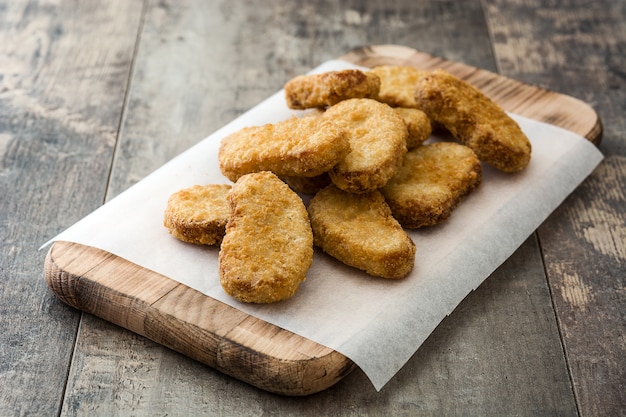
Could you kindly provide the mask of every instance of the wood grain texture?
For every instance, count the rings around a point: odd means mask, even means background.
[[[623,345],[625,298],[623,292],[624,213],[622,195],[626,149],[625,9],[623,0],[543,2],[539,0],[415,1],[378,2],[363,0],[305,2],[277,0],[258,2],[199,1],[103,2],[0,0],[0,415],[57,415],[101,415],[301,415],[397,416],[422,415],[624,415]],[[38,245],[278,89],[289,78],[361,45],[399,44],[509,76],[515,79],[579,98],[595,107],[604,121],[601,149],[608,157],[595,174],[538,230],[538,241],[531,239],[441,324],[402,371],[378,394],[359,370],[320,394],[294,398],[268,394],[140,336],[89,314],[80,315],[53,296],[40,275],[45,253],[36,251]],[[545,310],[552,295],[556,312]],[[545,262],[551,293],[546,291]],[[123,113],[126,85],[129,99]]]
[[[332,386],[354,369],[354,363],[332,350],[250,316],[163,276],[153,273],[98,249],[65,242],[56,242],[49,251],[46,261],[45,278],[53,292],[62,300],[75,308],[102,318],[177,351],[225,373],[234,376],[260,388],[285,395],[308,395]]]
[[[41,268],[45,253],[37,251],[38,246],[62,229],[102,204],[136,38],[141,5],[119,2],[46,2],[0,1],[0,254],[0,415],[56,415],[60,411],[70,362],[80,317],[79,313],[58,302],[42,280]]]
[[[165,414],[212,415],[252,415],[266,413],[290,415],[379,415],[392,409],[393,415],[440,414],[443,409],[474,415],[492,398],[502,398],[502,405],[508,401],[485,387],[497,387],[496,375],[506,375],[506,365],[527,348],[542,354],[545,339],[554,340],[555,335],[537,335],[494,360],[493,351],[486,355],[479,346],[492,338],[492,327],[508,330],[518,317],[510,315],[503,317],[481,307],[485,299],[499,298],[506,304],[507,296],[497,297],[491,290],[483,292],[480,299],[464,303],[464,314],[477,309],[477,315],[491,317],[491,327],[474,329],[457,338],[447,338],[448,348],[440,348],[436,342],[420,349],[422,356],[409,363],[421,363],[420,373],[403,372],[403,378],[420,383],[421,393],[416,393],[412,384],[400,384],[375,395],[363,373],[355,372],[334,387],[319,394],[294,401],[283,397],[270,397],[231,378],[215,373],[131,333],[122,331],[90,317],[83,321],[68,392],[66,415],[84,414],[93,408],[142,415]],[[234,117],[279,88],[286,79],[361,44],[380,43],[404,44],[484,68],[496,70],[479,2],[396,2],[392,5],[349,1],[340,6],[334,3],[265,2],[267,9],[259,13],[244,2],[218,5],[216,21],[227,23],[215,26],[225,40],[211,47],[212,59],[201,71],[217,76],[231,88],[219,95],[219,106],[213,107],[222,113]],[[132,175],[113,176],[112,187],[114,195],[189,146],[187,138],[160,130],[161,120],[187,120],[170,112],[166,106],[150,106],[143,116],[140,111],[130,111],[121,140],[128,138],[129,143],[120,147],[116,168],[124,170],[127,163],[134,166]],[[176,43],[167,54],[161,54],[160,43],[143,37],[139,51],[148,58],[139,59],[132,87],[140,89],[167,83],[167,77],[158,78],[158,68],[164,61],[185,62],[189,48],[186,33],[196,31],[195,25],[186,26],[167,20],[157,31],[165,44]],[[477,361],[498,363],[503,372],[477,380],[469,397],[466,387],[455,379],[473,371],[467,361],[458,361],[458,350]],[[140,110],[151,103],[185,100],[197,86],[178,83],[178,89],[168,89],[167,96],[156,87],[136,95]],[[512,385],[520,404],[535,404],[538,410],[546,397],[532,394],[521,373]],[[203,15],[193,2],[181,2],[176,6],[167,1],[153,6],[163,14],[175,13],[185,22],[189,13]],[[531,281],[541,281],[544,277],[527,274],[528,267],[521,263],[515,274]],[[179,146],[168,155],[159,151],[160,144],[172,145]],[[155,142],[140,139],[145,129],[154,134]],[[502,290],[502,294],[523,291],[517,284]],[[144,370],[138,373],[132,361],[141,361]],[[128,346],[133,346],[132,359],[125,359]],[[112,366],[108,358],[119,357],[119,366]],[[447,324],[454,332],[456,319],[450,319]],[[98,352],[93,352],[94,343],[104,347]],[[136,124],[130,122],[132,117],[142,117]],[[561,381],[567,380],[567,375],[557,373]],[[438,328],[433,336],[447,332]],[[161,11],[161,7],[171,7],[173,11]],[[190,81],[199,75],[188,73]],[[438,364],[429,368],[435,356]],[[157,379],[160,373],[171,377]],[[545,322],[547,317],[537,317],[538,321]],[[571,399],[563,394],[562,403]],[[89,395],[97,387],[97,396]],[[137,401],[119,401],[129,397]],[[117,380],[118,384],[100,383]],[[199,128],[199,138],[206,133]],[[146,28],[152,24],[148,18]]]
[[[546,266],[557,314],[561,328],[568,361],[574,380],[574,389],[581,407],[586,415],[624,415],[626,411],[626,371],[623,366],[626,355],[626,279],[623,268],[626,263],[626,158],[614,157],[605,161],[570,197],[550,218],[538,232],[545,251]],[[579,254],[573,258],[572,253]]]
[[[354,367],[350,360],[329,349],[231,308],[163,277],[102,251],[75,244],[56,242],[50,251],[46,263],[46,279],[51,287],[62,299],[75,307],[117,324],[264,390],[285,395],[308,395],[328,388],[347,375]],[[360,49],[341,58],[356,64],[370,66],[401,62],[421,68],[443,68],[485,89],[494,99],[506,108],[513,107],[548,120],[556,120],[584,135],[595,129],[599,125],[597,115],[588,105],[561,95],[547,92],[535,94],[536,88],[507,80],[493,73],[396,46],[374,46]],[[512,88],[488,88],[494,85],[514,84]],[[517,106],[517,95],[524,96],[523,107]],[[562,101],[560,105],[546,105],[552,101]],[[577,118],[570,117],[568,113],[577,114]],[[559,114],[555,116],[554,109],[559,109]],[[578,122],[566,124],[570,119]]]
[[[604,137],[601,148],[606,160],[538,230],[557,317],[580,414],[584,416],[606,415],[611,416],[626,415],[626,343],[623,336],[626,332],[626,211],[625,190],[626,133],[626,78],[623,70],[626,54],[625,5],[623,1],[593,3],[587,7],[562,9],[559,4],[548,5],[540,1],[508,2],[486,1],[487,18],[492,22],[495,52],[503,74],[559,91],[566,91],[592,104],[603,117]]]

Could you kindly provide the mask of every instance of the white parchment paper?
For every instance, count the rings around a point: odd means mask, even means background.
[[[409,232],[417,247],[415,269],[403,280],[386,280],[372,277],[340,263],[317,250],[306,280],[292,299],[271,305],[250,305],[240,303],[226,295],[218,282],[218,249],[193,246],[173,239],[162,224],[167,199],[172,193],[195,184],[229,183],[219,170],[217,156],[221,138],[243,127],[279,121],[298,113],[287,108],[281,91],[216,132],[51,240],[70,241],[100,248],[149,269],[156,271],[243,311],[336,350],[353,360],[368,376],[377,390],[381,389],[407,361],[441,321],[474,289],[514,252],[521,244],[601,161],[602,154],[585,139],[566,130],[513,115],[533,143],[531,164],[521,174],[504,174],[485,166],[483,184],[462,203],[445,223],[435,227]],[[329,61],[312,71],[317,72],[355,67],[343,61]]]

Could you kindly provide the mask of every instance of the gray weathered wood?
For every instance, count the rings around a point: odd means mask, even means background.
[[[560,5],[549,6],[543,1],[513,3],[487,0],[488,17],[493,23],[494,49],[504,75],[576,96],[595,106],[603,119],[604,135],[601,148],[606,158],[596,171],[538,230],[566,356],[580,413],[585,416],[605,415],[609,416],[626,415],[626,342],[623,336],[626,332],[626,197],[624,193],[626,173],[626,120],[626,81],[623,70],[626,54],[625,2],[621,1],[596,2],[586,7],[563,10]]]
[[[56,5],[45,2],[1,1],[0,6],[0,248],[0,390],[0,415],[56,415],[60,409],[80,314],[60,303],[44,285],[41,266],[46,252],[37,252],[38,247],[60,230],[102,204],[118,128],[141,11],[141,4],[121,2],[62,2]]]
[[[491,281],[470,297],[430,339],[446,342],[429,342],[396,378],[380,393],[375,393],[362,373],[358,371],[336,386],[313,397],[296,400],[267,395],[132,335],[91,317],[83,321],[67,394],[65,415],[85,415],[91,410],[149,415],[157,413],[246,415],[272,411],[303,415],[319,415],[330,411],[319,404],[325,404],[338,414],[379,415],[391,406],[392,414],[410,415],[419,410],[438,415],[443,409],[456,413],[490,414],[515,413],[521,409],[550,410],[567,415],[576,412],[545,280],[536,243],[532,240]],[[462,61],[494,70],[487,32],[479,3],[369,5],[365,4],[316,4],[267,2],[264,10],[257,11],[249,4],[218,4],[201,10],[189,2],[151,5],[147,13],[130,94],[129,109],[115,162],[109,197],[115,195],[238,114],[278,90],[287,79],[365,43],[401,43]],[[130,344],[134,346],[132,362],[122,356],[118,365],[108,359]],[[162,369],[179,369],[179,379],[161,378]],[[519,343],[519,329],[512,331],[511,323],[522,323],[523,344]],[[126,391],[114,384],[103,384],[101,380],[124,382]],[[87,395],[95,385],[100,387],[96,399]],[[124,391],[133,401],[123,402],[117,398]],[[143,364],[142,372],[135,372],[135,360]],[[93,345],[103,346],[104,351],[93,352]],[[464,319],[476,321],[469,329]],[[207,54],[198,54],[198,49],[208,49]],[[214,12],[210,26],[204,24]],[[504,340],[494,346],[493,338]],[[517,279],[502,278],[509,273]],[[536,379],[542,383],[527,384]]]
[[[0,415],[248,415],[625,415],[625,296],[624,189],[626,150],[625,5],[623,0],[551,2],[482,0],[468,1],[329,1],[206,2],[189,0],[156,2],[0,1]],[[580,98],[594,106],[603,118],[605,162],[492,277],[470,296],[437,329],[409,363],[379,394],[375,392],[359,370],[331,389],[307,398],[284,398],[265,393],[92,316],[81,316],[52,296],[41,276],[45,252],[37,252],[38,245],[275,91],[291,77],[360,45],[396,43],[484,68]],[[130,90],[122,121],[127,85]]]

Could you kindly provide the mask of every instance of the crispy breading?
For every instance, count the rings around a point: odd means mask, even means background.
[[[345,264],[360,269],[373,276],[394,279],[405,277],[414,267],[416,246],[393,216],[381,193],[377,191],[361,194],[354,194],[343,191],[331,184],[313,197],[308,207],[314,238],[314,243],[327,253]]]
[[[381,83],[377,99],[394,107],[403,107],[416,108],[415,97],[415,86],[418,80],[428,72],[410,66],[392,65],[374,67],[371,71],[380,77]]]
[[[436,70],[420,79],[415,90],[415,99],[418,106],[434,121],[441,124],[448,130],[462,143],[473,149],[481,160],[504,172],[518,172],[528,165],[531,155],[531,146],[530,142],[517,123],[498,105],[477,88],[444,70]]]
[[[293,297],[312,263],[313,251],[313,236],[306,208],[299,196],[274,174],[266,171],[242,176],[233,186],[228,198],[231,208],[231,216],[227,224],[225,234],[219,255],[219,270],[220,282],[226,293],[243,302],[256,303],[270,303]]]
[[[324,118],[330,119],[345,130],[349,139],[350,152],[336,165],[329,172],[332,182],[342,190],[357,193],[367,192],[382,187],[394,175],[401,163],[406,151],[406,139],[408,135],[407,127],[399,116],[390,106],[371,99],[349,99],[341,102],[329,108],[324,114]]]
[[[284,88],[286,101],[289,108],[296,109],[302,109],[331,106],[341,101],[352,98],[376,98],[380,87],[380,80],[378,76],[368,71],[366,72],[356,69],[347,69],[338,71],[331,71],[319,74],[300,75],[287,82]]]
[[[408,131],[407,141],[407,149],[411,149],[420,145],[430,137],[432,133],[432,126],[429,117],[422,111],[418,109],[405,107],[395,107],[394,110],[402,119],[407,127]]]
[[[227,201],[227,196],[232,186],[225,184],[210,184],[208,185],[197,185],[184,189],[172,194],[168,200],[164,216],[164,225],[174,237],[184,242],[207,245],[219,245],[222,240],[227,222],[230,216],[230,207]]]
[[[404,228],[416,228],[435,225],[449,218],[454,209],[466,195],[476,188],[482,182],[482,168],[480,162],[475,154],[470,148],[455,142],[440,142],[420,146],[408,152],[402,166],[398,172],[381,191],[390,207],[394,216]]]
[[[280,176],[316,176],[326,172],[346,156],[349,150],[349,140],[344,129],[331,121],[321,117],[307,117],[299,118],[294,116],[282,122],[244,128],[224,138],[221,143],[218,156],[221,172],[233,182],[243,175],[254,172],[271,171]]]

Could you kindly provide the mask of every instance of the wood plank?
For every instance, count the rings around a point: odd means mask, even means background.
[[[75,306],[175,349],[262,389],[286,395],[307,395],[330,387],[346,375],[354,366],[347,358],[288,332],[251,317],[247,319],[251,326],[241,327],[242,320],[236,318],[226,333],[221,333],[215,326],[222,328],[224,323],[216,321],[224,317],[227,321],[230,316],[241,317],[245,315],[208,297],[196,297],[191,290],[182,293],[193,295],[184,299],[198,304],[181,303],[171,280],[101,251],[97,251],[80,245],[57,242],[50,251],[46,277],[52,289],[62,287],[60,292],[82,295],[84,299]],[[376,62],[394,61],[410,53],[410,63],[420,68],[429,67],[431,62],[480,85],[499,84],[497,74],[453,63],[405,48],[379,46],[366,48],[347,56],[359,64],[370,63],[370,57]],[[590,107],[579,101],[571,101],[564,97],[562,105],[547,107],[551,110],[558,107],[560,114],[554,119],[561,121],[573,120],[567,113],[578,114],[577,120],[588,120],[585,129],[592,130],[597,126],[597,115]],[[506,106],[509,101],[517,102],[509,90],[496,88],[489,91],[495,100]],[[526,102],[536,99],[537,107],[545,107],[543,98],[546,94],[524,94],[525,86],[519,82],[515,86],[526,98]],[[71,276],[73,263],[96,265],[84,273]],[[220,316],[206,320],[194,310],[219,312]],[[151,316],[155,331],[148,335],[144,326],[146,318]],[[311,375],[325,375],[312,381],[303,378]],[[526,106],[536,115],[542,111]],[[554,118],[553,113],[547,111],[544,117]],[[553,94],[553,100],[560,100],[561,95]],[[191,314],[179,312],[186,309],[191,309]],[[314,391],[304,391],[305,386],[309,387]],[[224,348],[222,343],[229,343],[230,347]],[[76,265],[82,271],[85,265]]]
[[[622,415],[626,409],[626,372],[624,365],[626,354],[626,340],[622,337],[626,332],[626,226],[626,193],[626,157],[613,157],[605,161],[544,224],[538,233],[545,253],[546,268],[560,325],[570,369],[574,379],[574,388],[583,415]],[[579,254],[573,258],[572,253]]]
[[[564,8],[537,0],[522,2],[487,1],[486,11],[493,25],[494,49],[504,74],[558,91],[566,91],[591,103],[602,116],[605,128],[604,138],[601,149],[605,155],[605,160],[580,188],[546,221],[538,231],[565,351],[581,416],[623,415],[626,408],[626,369],[623,364],[626,357],[626,343],[621,335],[626,333],[626,304],[624,294],[626,279],[625,197],[624,193],[626,126],[623,115],[626,110],[626,91],[622,68],[626,63],[623,46],[626,42],[625,18],[623,4],[607,1],[594,3],[592,7]]]
[[[0,1],[0,225],[0,269],[2,276],[0,287],[0,415],[57,415],[60,410],[80,314],[59,301],[45,285],[40,273],[45,253],[36,251],[39,245],[102,203],[131,64],[142,4],[117,1],[95,2],[41,2]]]

